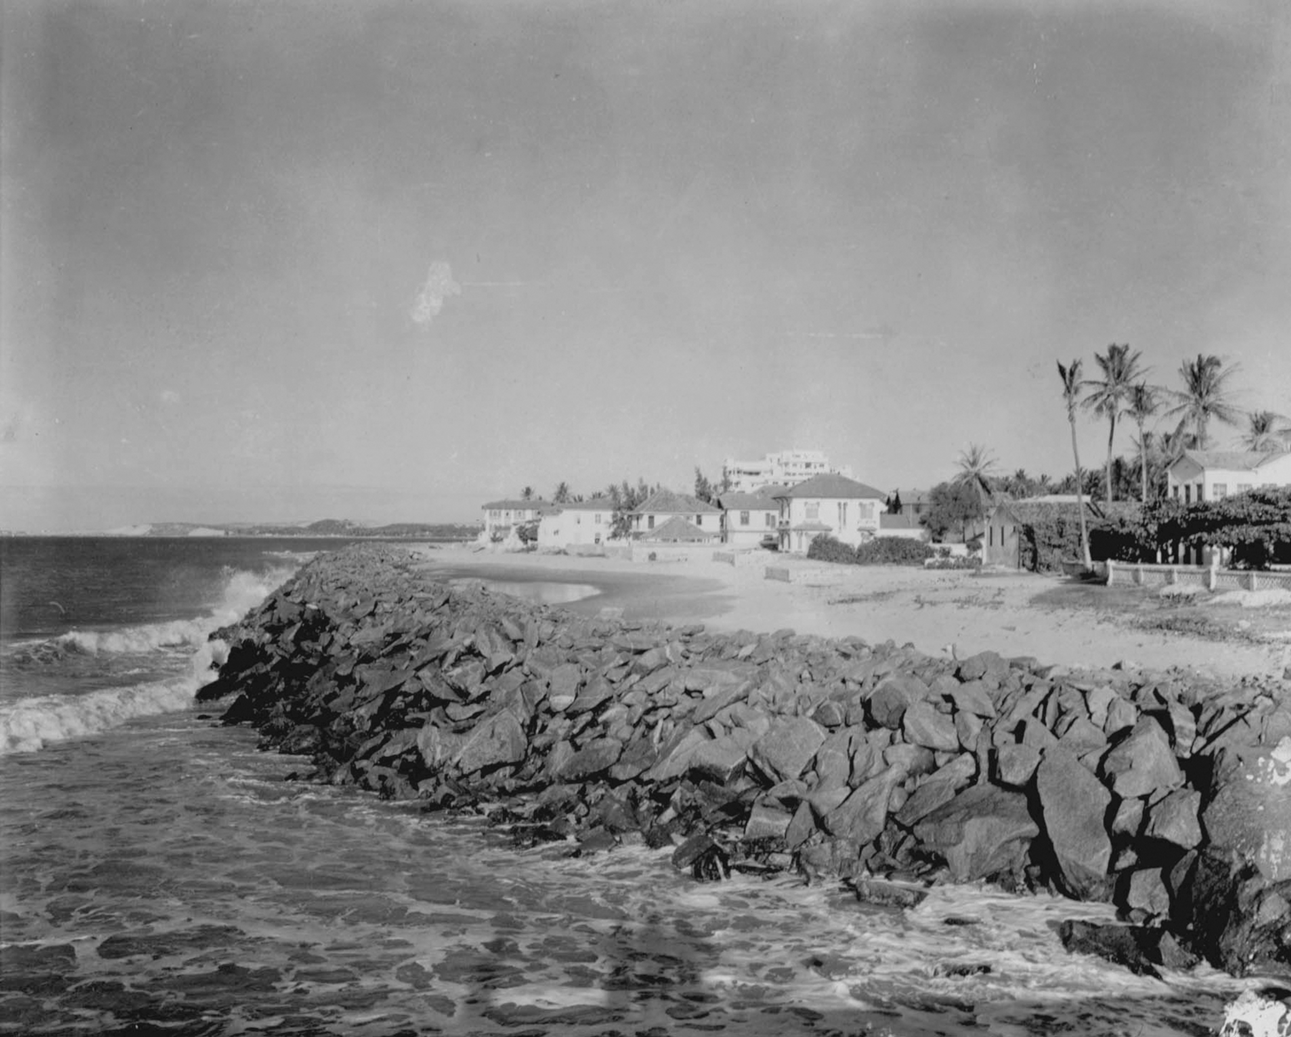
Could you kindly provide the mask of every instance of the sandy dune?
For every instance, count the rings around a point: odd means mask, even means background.
[[[930,571],[900,567],[847,567],[770,554],[734,567],[713,560],[709,550],[685,560],[651,562],[536,554],[497,554],[465,548],[426,549],[431,566],[455,576],[582,583],[598,587],[600,595],[568,606],[592,614],[605,607],[622,608],[626,617],[682,622],[701,621],[713,629],[768,631],[784,628],[827,636],[858,635],[870,641],[910,642],[928,654],[956,653],[960,658],[988,648],[1007,656],[1030,655],[1045,663],[1080,669],[1105,668],[1121,662],[1155,671],[1180,666],[1206,676],[1279,675],[1291,662],[1291,640],[1266,644],[1220,642],[1135,628],[1121,611],[1033,604],[1037,595],[1062,587],[1064,578],[1023,573],[974,573],[970,571]],[[789,569],[790,583],[766,578],[767,565]]]

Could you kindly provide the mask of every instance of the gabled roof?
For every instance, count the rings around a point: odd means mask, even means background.
[[[481,506],[485,509],[499,509],[522,510],[531,509],[542,510],[551,508],[550,503],[540,498],[533,498],[528,500],[520,499],[506,499],[488,502]]]
[[[1192,450],[1185,450],[1180,460],[1188,460],[1204,469],[1243,470],[1253,471],[1271,461],[1287,456],[1287,451],[1262,452],[1245,451]]]
[[[863,499],[886,500],[886,494],[870,486],[837,474],[819,474],[776,494],[777,498]]]
[[[779,506],[773,498],[760,492],[730,492],[722,494],[718,500],[719,506],[725,511],[740,510],[778,510]]]
[[[659,490],[646,499],[639,507],[634,510],[633,514],[690,514],[717,513],[719,509],[692,496],[667,490]]]
[[[702,530],[693,523],[677,515],[655,528],[643,534],[641,539],[647,541],[678,541],[697,542],[713,540],[718,535],[714,532]]]

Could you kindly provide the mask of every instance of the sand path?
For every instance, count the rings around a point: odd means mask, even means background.
[[[499,554],[456,547],[425,550],[430,567],[455,575],[592,584],[602,593],[568,607],[593,614],[605,607],[623,608],[625,617],[681,622],[702,621],[711,629],[769,631],[785,628],[830,637],[857,635],[872,642],[912,643],[930,656],[954,652],[960,657],[991,649],[1006,656],[1031,655],[1043,663],[1092,670],[1124,663],[1156,671],[1178,666],[1206,676],[1280,675],[1291,662],[1291,642],[1256,644],[1203,640],[1180,634],[1142,630],[1131,625],[1124,611],[1034,605],[1035,596],[1062,586],[1064,578],[1025,573],[974,573],[970,571],[931,571],[901,567],[853,567],[823,564],[793,557],[762,554],[735,566],[713,561],[709,551],[684,560],[652,562],[537,554]],[[791,582],[766,579],[767,565],[789,569]]]

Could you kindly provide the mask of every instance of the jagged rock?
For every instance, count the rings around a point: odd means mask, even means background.
[[[974,881],[1000,874],[1020,871],[1032,841],[1041,831],[1030,816],[1025,796],[988,785],[979,784],[968,789],[930,814],[915,826],[914,833],[927,848],[946,859],[953,880],[959,882]]]
[[[1159,790],[1173,789],[1183,784],[1183,774],[1176,760],[1168,737],[1156,720],[1150,717],[1142,717],[1135,725],[1129,737],[1115,746],[1104,759],[1103,766],[1114,793],[1123,798],[1147,796]]]
[[[1212,844],[1218,848],[1231,851],[1253,863],[1270,883],[1291,880],[1291,737],[1285,737],[1274,747],[1252,747],[1245,752],[1225,751],[1217,762],[1212,785],[1218,788],[1204,808],[1203,823]]]
[[[748,752],[749,760],[773,782],[795,778],[801,775],[826,738],[826,731],[808,717],[781,717],[773,721],[770,729],[755,742]]]
[[[749,840],[771,838],[782,839],[785,835],[792,820],[792,815],[784,810],[763,802],[756,802],[751,810],[744,831],[744,839]]]
[[[1065,750],[1055,747],[1045,751],[1035,775],[1036,791],[1045,833],[1054,853],[1064,891],[1080,899],[1096,899],[1106,895],[1108,883],[1107,877],[1112,847],[1105,826],[1105,818],[1112,798],[1100,781]]]
[[[956,793],[973,779],[977,772],[977,761],[974,755],[967,753],[958,756],[930,775],[918,786],[896,814],[897,822],[906,827],[910,827],[934,810],[953,799]]]
[[[871,842],[882,832],[886,823],[890,795],[903,776],[897,768],[890,769],[870,779],[849,794],[840,804],[827,812],[823,818],[824,828],[836,838],[853,841],[859,846]]]
[[[927,890],[906,884],[869,877],[854,879],[851,884],[858,900],[863,903],[905,909],[914,909],[928,897]]]
[[[998,653],[987,651],[972,656],[960,662],[957,671],[957,676],[965,683],[975,680],[979,680],[989,674],[997,678],[1007,676],[1010,668],[1008,662],[1001,657]]]
[[[1147,823],[1143,831],[1143,836],[1164,841],[1186,850],[1199,846],[1203,838],[1199,817],[1201,794],[1194,790],[1180,789],[1170,793],[1147,810]]]
[[[593,740],[570,756],[556,772],[554,776],[563,781],[577,781],[608,770],[622,756],[623,746],[619,740],[607,737]]]
[[[1180,948],[1175,938],[1164,929],[1116,924],[1101,924],[1080,920],[1068,919],[1059,925],[1059,936],[1065,949],[1072,953],[1091,954],[1127,967],[1133,972],[1160,978],[1159,966],[1177,969],[1190,967],[1198,959]]]
[[[995,706],[991,700],[987,686],[980,680],[970,680],[960,684],[956,684],[948,690],[948,695],[958,712],[971,714],[980,718],[994,718],[996,714]]]
[[[867,706],[875,724],[894,730],[899,729],[906,710],[913,704],[924,699],[929,693],[928,685],[913,675],[890,677],[881,682],[868,699]]]
[[[1029,784],[1039,765],[1041,757],[1040,750],[1033,745],[1023,744],[1003,744],[996,751],[996,779],[1003,784],[1018,787],[1023,787]]]
[[[935,750],[955,752],[960,748],[959,739],[952,718],[944,713],[939,713],[928,701],[916,701],[907,708],[902,719],[902,731],[907,742]]]
[[[727,784],[743,773],[749,749],[756,739],[756,735],[744,729],[737,729],[724,737],[700,743],[690,757],[689,772],[693,778],[710,780],[721,784]]]

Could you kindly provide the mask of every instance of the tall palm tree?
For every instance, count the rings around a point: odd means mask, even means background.
[[[561,481],[556,488],[553,494],[553,503],[563,504],[568,503],[571,499],[571,491],[567,482]]]
[[[1127,398],[1126,414],[1136,423],[1138,430],[1138,448],[1141,471],[1141,502],[1146,503],[1148,495],[1148,466],[1147,455],[1150,433],[1145,433],[1145,423],[1159,411],[1162,402],[1158,388],[1143,381],[1131,386]]]
[[[1094,359],[1104,377],[1100,380],[1089,380],[1083,384],[1090,391],[1082,405],[1109,421],[1109,431],[1106,468],[1106,500],[1110,504],[1113,497],[1112,474],[1112,461],[1117,420],[1125,412],[1129,393],[1135,381],[1141,378],[1144,372],[1139,367],[1141,351],[1131,350],[1130,345],[1111,343],[1105,355],[1096,353]]]
[[[1177,431],[1192,429],[1197,449],[1205,449],[1208,444],[1208,425],[1212,418],[1233,426],[1239,425],[1243,413],[1234,403],[1229,381],[1237,372],[1236,364],[1225,369],[1223,361],[1218,356],[1198,354],[1196,361],[1185,361],[1178,370],[1185,387],[1183,391],[1170,391],[1176,405],[1166,412],[1166,417],[1180,417]]]
[[[1082,487],[1083,478],[1078,450],[1076,431],[1076,414],[1080,393],[1083,386],[1081,378],[1081,360],[1078,358],[1073,360],[1069,366],[1065,366],[1060,362],[1056,363],[1063,387],[1063,394],[1071,430],[1072,445],[1076,471],[1076,492],[1078,500],[1078,514],[1083,558],[1086,566],[1092,565],[1085,515],[1084,497]]]
[[[1287,438],[1291,431],[1284,423],[1286,419],[1282,415],[1266,410],[1248,413],[1248,429],[1241,442],[1250,450],[1265,453],[1277,452],[1286,448]]]

